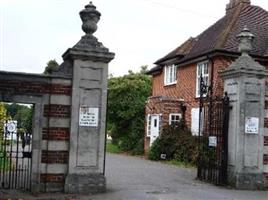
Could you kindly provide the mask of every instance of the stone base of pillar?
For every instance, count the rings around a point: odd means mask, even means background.
[[[102,174],[68,174],[65,181],[65,193],[76,194],[84,194],[101,193],[106,191],[106,179],[104,175]]]
[[[265,189],[264,179],[264,175],[261,173],[237,173],[235,174],[229,175],[228,179],[229,184],[233,186],[237,189],[246,190],[261,190]]]

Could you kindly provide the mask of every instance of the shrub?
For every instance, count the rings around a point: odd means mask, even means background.
[[[153,143],[148,154],[148,159],[153,160],[159,160],[160,158],[161,152],[160,154],[161,150],[160,144],[161,142],[159,136]]]
[[[177,125],[175,126],[168,126],[164,128],[159,138],[156,139],[153,144],[149,151],[148,156],[149,160],[160,160],[160,155],[162,154],[166,154],[166,159],[169,160],[177,160],[177,161],[186,163],[195,164],[197,163],[198,149],[198,138],[193,136],[192,135],[190,131],[182,128],[182,126]]]
[[[181,132],[181,133],[178,138],[178,139],[176,142],[176,150],[174,154],[174,159],[178,161],[185,162],[183,163],[197,164],[198,152],[198,138],[191,135],[191,132],[187,131],[188,132]]]

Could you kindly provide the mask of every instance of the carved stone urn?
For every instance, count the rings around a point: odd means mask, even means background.
[[[96,31],[98,27],[97,26],[98,21],[100,20],[100,16],[101,16],[100,12],[96,10],[96,7],[90,2],[89,4],[85,6],[85,10],[84,8],[79,14],[80,14],[80,17],[83,23],[82,25],[82,29],[86,34],[87,35],[91,35]]]

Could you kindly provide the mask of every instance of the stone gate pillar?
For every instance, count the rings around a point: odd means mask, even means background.
[[[224,89],[229,95],[232,108],[230,111],[229,130],[228,139],[228,182],[239,189],[260,189],[264,187],[263,162],[264,136],[264,113],[265,91],[265,77],[267,73],[265,67],[254,61],[248,54],[252,47],[251,43],[254,39],[254,35],[250,33],[248,29],[246,27],[237,37],[239,41],[239,49],[242,54],[230,67],[221,73],[221,75],[224,80]]]
[[[106,184],[104,173],[104,157],[106,114],[107,89],[108,64],[114,57],[114,53],[112,53],[106,48],[92,35],[97,29],[97,23],[102,15],[97,11],[95,6],[91,2],[79,13],[83,23],[82,30],[86,33],[74,47],[67,50],[63,55],[64,63],[61,67],[71,71],[72,77],[72,94],[71,125],[69,155],[68,170],[65,182],[65,192],[70,193],[88,193],[104,191]]]

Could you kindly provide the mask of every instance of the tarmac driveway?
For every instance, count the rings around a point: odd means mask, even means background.
[[[27,200],[33,199],[44,200],[123,200],[268,200],[268,191],[242,191],[229,189],[212,185],[195,180],[196,174],[196,169],[187,169],[146,160],[142,158],[122,155],[111,154],[107,154],[106,166],[107,188],[107,193],[101,194],[84,196],[55,194],[46,194],[35,197],[24,194],[8,194],[11,196],[20,196],[20,199]],[[2,199],[0,190],[0,200]],[[8,197],[7,193],[5,196]]]
[[[181,168],[156,162],[149,161],[142,158],[111,154],[107,154],[106,168],[107,184],[108,192],[105,194],[91,196],[91,200],[169,200],[256,200],[268,200],[268,191],[243,191],[235,190],[219,187],[196,180],[196,170],[188,168]]]

